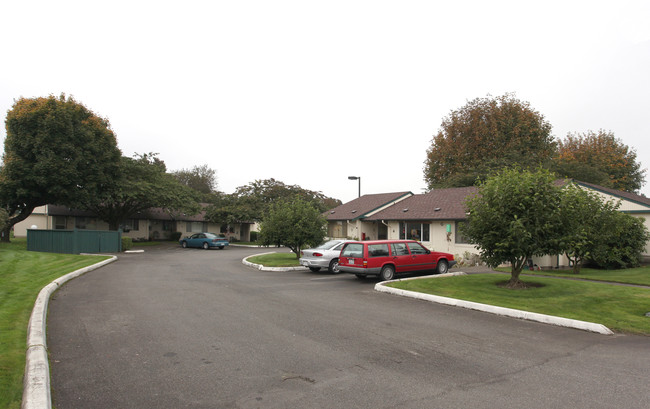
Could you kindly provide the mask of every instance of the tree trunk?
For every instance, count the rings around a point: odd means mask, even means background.
[[[10,238],[11,226],[8,226],[0,232],[0,242],[4,242],[8,243],[10,242]]]
[[[28,216],[32,214],[32,213],[36,206],[24,207],[21,212],[17,215],[9,218],[5,227],[0,233],[2,237],[0,237],[0,241],[5,242],[10,242],[10,232],[14,225],[20,222],[25,220]]]
[[[511,277],[508,283],[507,282],[506,288],[513,289],[518,289],[527,288],[527,286],[524,282],[519,279],[520,274],[526,261],[530,257],[525,257],[519,260],[515,260],[511,262],[512,266],[511,271]]]

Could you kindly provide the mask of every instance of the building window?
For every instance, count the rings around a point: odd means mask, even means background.
[[[54,219],[54,223],[55,227],[54,228],[58,230],[61,229],[66,229],[66,217],[64,216],[55,216]]]
[[[96,226],[94,218],[86,217],[75,217],[75,228],[78,229],[85,229],[92,230],[96,229]]]
[[[121,228],[126,232],[133,230],[134,231],[138,231],[139,229],[139,219],[127,219],[121,226]]]
[[[206,232],[207,228],[207,223],[203,222],[187,222],[186,227],[186,231],[189,232]]]
[[[162,222],[162,230],[165,231],[172,231],[174,226],[174,221],[164,220]]]
[[[400,222],[400,239],[407,239],[421,241],[430,241],[430,223],[410,222]]]
[[[462,234],[461,230],[461,226],[469,222],[467,221],[463,221],[465,222],[456,222],[455,225],[455,243],[458,244],[471,244],[468,238]]]

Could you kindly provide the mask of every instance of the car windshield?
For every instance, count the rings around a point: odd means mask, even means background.
[[[332,240],[320,245],[321,246],[315,247],[318,249],[327,250],[332,248],[341,242],[338,240]]]
[[[217,238],[217,236],[215,234],[211,233],[205,233],[205,236],[208,238]]]

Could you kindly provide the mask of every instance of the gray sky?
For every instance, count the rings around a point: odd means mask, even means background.
[[[217,172],[219,190],[228,193],[257,179],[273,178],[349,202],[357,196],[357,182],[346,179],[350,175],[361,176],[362,194],[410,190],[420,194],[425,187],[422,173],[427,150],[444,117],[474,98],[513,92],[546,117],[558,139],[570,132],[607,129],[636,151],[643,168],[650,168],[650,1],[362,1],[356,0],[304,1],[137,1],[22,1],[0,3],[0,112],[3,122],[15,98],[67,94],[110,121],[123,154],[158,152],[170,171],[206,164]],[[3,143],[7,131],[2,125],[0,139]],[[650,196],[648,183],[641,192]]]

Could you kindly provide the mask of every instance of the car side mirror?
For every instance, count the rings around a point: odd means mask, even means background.
[[[426,252],[426,254],[431,254],[431,250],[427,249]]]

